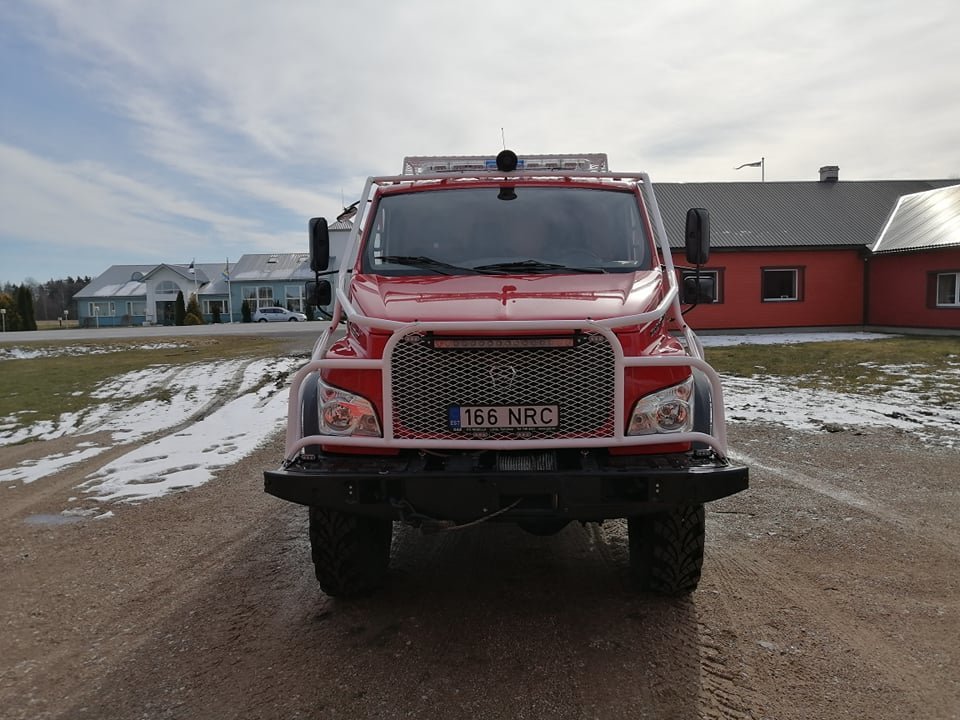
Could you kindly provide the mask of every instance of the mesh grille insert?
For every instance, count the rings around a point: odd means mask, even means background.
[[[395,346],[391,357],[394,435],[398,439],[529,439],[595,437],[612,436],[613,430],[615,358],[613,349],[602,335],[587,333],[572,347],[436,349],[429,342],[409,343],[402,341]],[[500,431],[477,433],[448,429],[448,407],[468,405],[495,406],[559,405],[559,428]]]

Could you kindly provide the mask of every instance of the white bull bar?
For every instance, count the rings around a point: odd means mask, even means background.
[[[728,456],[722,385],[718,374],[703,358],[702,345],[693,330],[684,322],[680,311],[678,283],[666,234],[648,175],[644,173],[549,173],[526,171],[510,173],[510,177],[536,176],[569,177],[636,182],[648,207],[668,283],[668,290],[656,308],[645,313],[594,320],[590,318],[542,321],[465,321],[399,322],[363,315],[349,299],[349,278],[360,251],[359,234],[372,186],[411,182],[411,176],[368,178],[348,244],[350,250],[339,274],[332,321],[315,344],[310,361],[291,378],[284,462],[292,462],[304,447],[322,445],[398,449],[497,450],[628,447],[700,442],[709,445],[723,460]],[[525,332],[541,332],[587,330],[603,335],[613,349],[615,357],[614,434],[606,437],[509,440],[466,439],[401,439],[394,437],[391,362],[393,348],[406,336],[413,333],[494,333],[508,335]],[[633,436],[625,435],[625,369],[635,367],[671,367],[688,366],[704,373],[711,386],[713,433],[687,432]],[[381,375],[383,404],[381,422],[383,437],[316,435],[302,437],[301,407],[303,382],[309,374],[327,368],[377,370]],[[680,331],[690,355],[665,357],[643,356],[626,356],[615,329],[630,326],[645,326],[659,321],[672,321]],[[342,319],[366,328],[393,332],[380,359],[325,358],[334,341],[334,333]],[[415,175],[415,182],[450,180],[451,175]],[[505,177],[503,173],[471,173],[470,177]]]

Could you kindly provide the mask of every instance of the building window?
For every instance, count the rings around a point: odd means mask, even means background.
[[[215,307],[222,314],[226,313],[227,309],[225,300],[203,300],[202,307],[203,305],[203,313],[207,315],[212,315]]]
[[[798,301],[802,299],[802,268],[762,268],[762,301],[770,302]]]
[[[960,307],[960,272],[953,272],[951,273],[938,273],[936,279],[936,307]]]
[[[252,311],[264,307],[272,307],[276,304],[273,298],[273,288],[270,286],[260,286],[256,287],[243,287],[243,300],[245,300]]]
[[[88,315],[91,317],[99,316],[100,317],[111,317],[115,316],[116,310],[115,302],[90,302],[88,305]]]
[[[155,293],[159,295],[176,295],[180,290],[179,286],[174,282],[169,280],[165,280],[158,283],[155,287]]]
[[[289,311],[304,312],[304,296],[303,298],[304,288],[302,285],[289,285],[284,287],[285,293],[285,306]]]
[[[146,312],[146,302],[130,301],[126,301],[126,315],[131,316],[144,316]]]

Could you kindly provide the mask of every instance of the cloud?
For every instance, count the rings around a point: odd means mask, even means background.
[[[952,31],[960,20],[956,4],[935,0],[907,8],[894,0],[864,6],[859,0],[839,0],[828,5],[808,0],[781,6],[747,0],[626,4],[610,0],[453,3],[439,0],[263,3],[217,0],[159,3],[142,0],[42,0],[0,8],[7,31],[36,49],[43,68],[74,92],[43,109],[23,99],[23,115],[0,133],[8,153],[19,151],[14,170],[4,170],[9,206],[29,208],[42,219],[32,225],[23,213],[0,233],[49,244],[61,240],[63,208],[78,220],[93,248],[129,247],[132,238],[165,237],[188,245],[218,237],[211,250],[221,255],[229,236],[232,251],[298,249],[301,229],[312,214],[332,216],[358,195],[366,175],[398,172],[404,155],[496,152],[502,136],[519,152],[608,152],[613,169],[650,171],[655,180],[719,181],[752,179],[732,167],[765,156],[768,180],[815,179],[820,164],[840,164],[842,178],[941,177],[960,172],[960,152],[954,128],[960,109],[955,72],[960,56]],[[111,119],[110,142],[91,142],[69,119],[93,111]],[[31,132],[31,128],[58,128],[69,143]],[[47,202],[37,173],[55,184]],[[280,241],[297,242],[293,248],[264,247]]]

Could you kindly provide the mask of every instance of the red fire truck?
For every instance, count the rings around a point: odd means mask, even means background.
[[[358,204],[346,254],[333,282],[322,277],[329,265],[329,227],[322,217],[310,221],[311,266],[317,279],[307,287],[311,303],[332,306],[332,319],[305,366],[292,377],[284,462],[278,469],[265,471],[266,492],[308,507],[313,563],[322,589],[330,595],[351,596],[367,593],[386,582],[394,522],[440,531],[486,521],[513,522],[533,533],[552,534],[571,522],[626,521],[632,572],[641,590],[673,595],[692,592],[700,580],[704,549],[704,503],[746,489],[749,471],[728,461],[721,385],[717,373],[705,362],[701,343],[682,315],[683,308],[712,299],[713,287],[698,271],[709,255],[709,214],[694,207],[686,215],[686,270],[676,269],[648,174],[609,172],[605,154],[518,156],[507,149],[495,157],[406,157],[401,175],[369,178]]]

